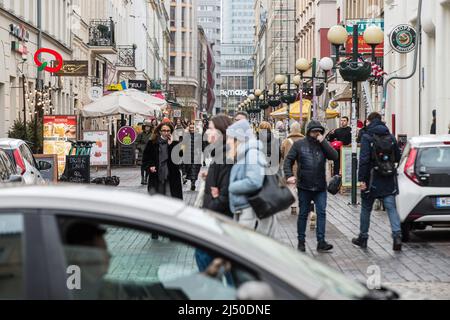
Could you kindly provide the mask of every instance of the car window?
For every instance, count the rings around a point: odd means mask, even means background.
[[[7,168],[3,158],[1,153],[0,155],[0,182],[2,181],[6,181],[8,180],[10,175]]]
[[[30,165],[34,166],[36,165],[32,153],[28,147],[24,144],[23,143],[20,147],[20,150],[23,157],[28,161]]]
[[[0,159],[1,157],[4,161],[5,166],[10,175],[13,174],[15,174],[16,170],[12,162],[9,157],[6,153],[1,153],[0,151]]]
[[[103,299],[122,300],[134,299],[157,300],[183,299],[222,300],[229,300],[236,299],[238,289],[244,282],[257,280],[255,275],[240,266],[225,259],[216,253],[208,252],[184,242],[150,232],[145,232],[134,228],[98,223],[91,220],[59,218],[59,222],[67,266],[80,270],[80,289],[71,289],[70,293],[74,299],[91,300]]]
[[[450,173],[450,147],[432,147],[428,148],[420,148],[419,153],[417,160],[417,167],[420,171],[427,172],[428,169],[439,168],[448,168]]]
[[[0,214],[0,299],[24,299],[24,279],[23,272],[24,262],[23,257],[24,239],[23,235],[24,231],[23,215],[19,214]]]
[[[366,296],[370,293],[364,286],[357,282],[350,280],[338,272],[323,264],[305,255],[299,253],[285,245],[255,232],[251,232],[242,228],[235,228],[226,223],[222,223],[222,227],[229,236],[239,241],[247,244],[252,248],[258,248],[267,254],[269,258],[282,264],[287,267],[291,268],[292,272],[297,273],[312,280],[323,287],[323,289],[351,299],[361,298]]]

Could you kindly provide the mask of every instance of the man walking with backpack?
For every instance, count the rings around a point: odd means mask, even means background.
[[[363,249],[367,248],[368,235],[370,224],[370,218],[373,205],[376,199],[382,199],[388,214],[391,226],[393,239],[393,251],[401,251],[402,245],[400,220],[396,206],[395,197],[398,193],[397,171],[396,166],[400,160],[400,150],[396,140],[382,121],[382,116],[375,112],[370,114],[367,120],[368,125],[367,130],[363,135],[361,141],[361,150],[359,164],[359,174],[358,179],[361,184],[361,191],[362,204],[360,220],[360,233],[358,237],[352,240],[353,244]]]

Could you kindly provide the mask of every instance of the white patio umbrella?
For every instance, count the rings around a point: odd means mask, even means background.
[[[133,115],[152,116],[161,112],[167,106],[167,102],[151,95],[135,89],[128,89],[123,91],[118,91],[103,97],[85,106],[82,110],[82,116],[88,118],[109,116],[121,114],[126,115]]]

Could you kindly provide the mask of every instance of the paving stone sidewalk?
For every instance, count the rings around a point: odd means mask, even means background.
[[[332,253],[321,254],[316,251],[315,231],[307,228],[307,254],[352,278],[366,283],[370,271],[380,270],[381,282],[401,291],[412,291],[441,299],[450,299],[450,229],[416,232],[410,243],[405,244],[402,253],[393,253],[389,221],[385,212],[374,211],[372,215],[369,248],[365,251],[353,246],[350,241],[359,231],[359,207],[355,208],[348,204],[350,200],[348,196],[338,195],[328,197],[327,222],[327,241],[333,244],[335,248]],[[277,215],[280,224],[278,240],[292,247],[297,247],[297,216],[292,215],[288,212],[284,212]],[[120,189],[135,192],[146,193],[146,187],[140,185],[140,170],[135,168],[123,168],[113,170],[113,174],[121,177]],[[190,181],[184,187],[185,202],[192,205],[198,193],[190,191]]]

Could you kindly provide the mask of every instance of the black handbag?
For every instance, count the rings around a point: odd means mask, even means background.
[[[296,201],[292,193],[279,175],[266,175],[264,181],[263,186],[258,193],[247,198],[249,202],[259,219],[264,219],[276,214],[277,213],[287,209]]]
[[[341,176],[337,175],[330,180],[328,187],[328,192],[333,195],[337,195],[340,190],[342,186],[342,180]]]

